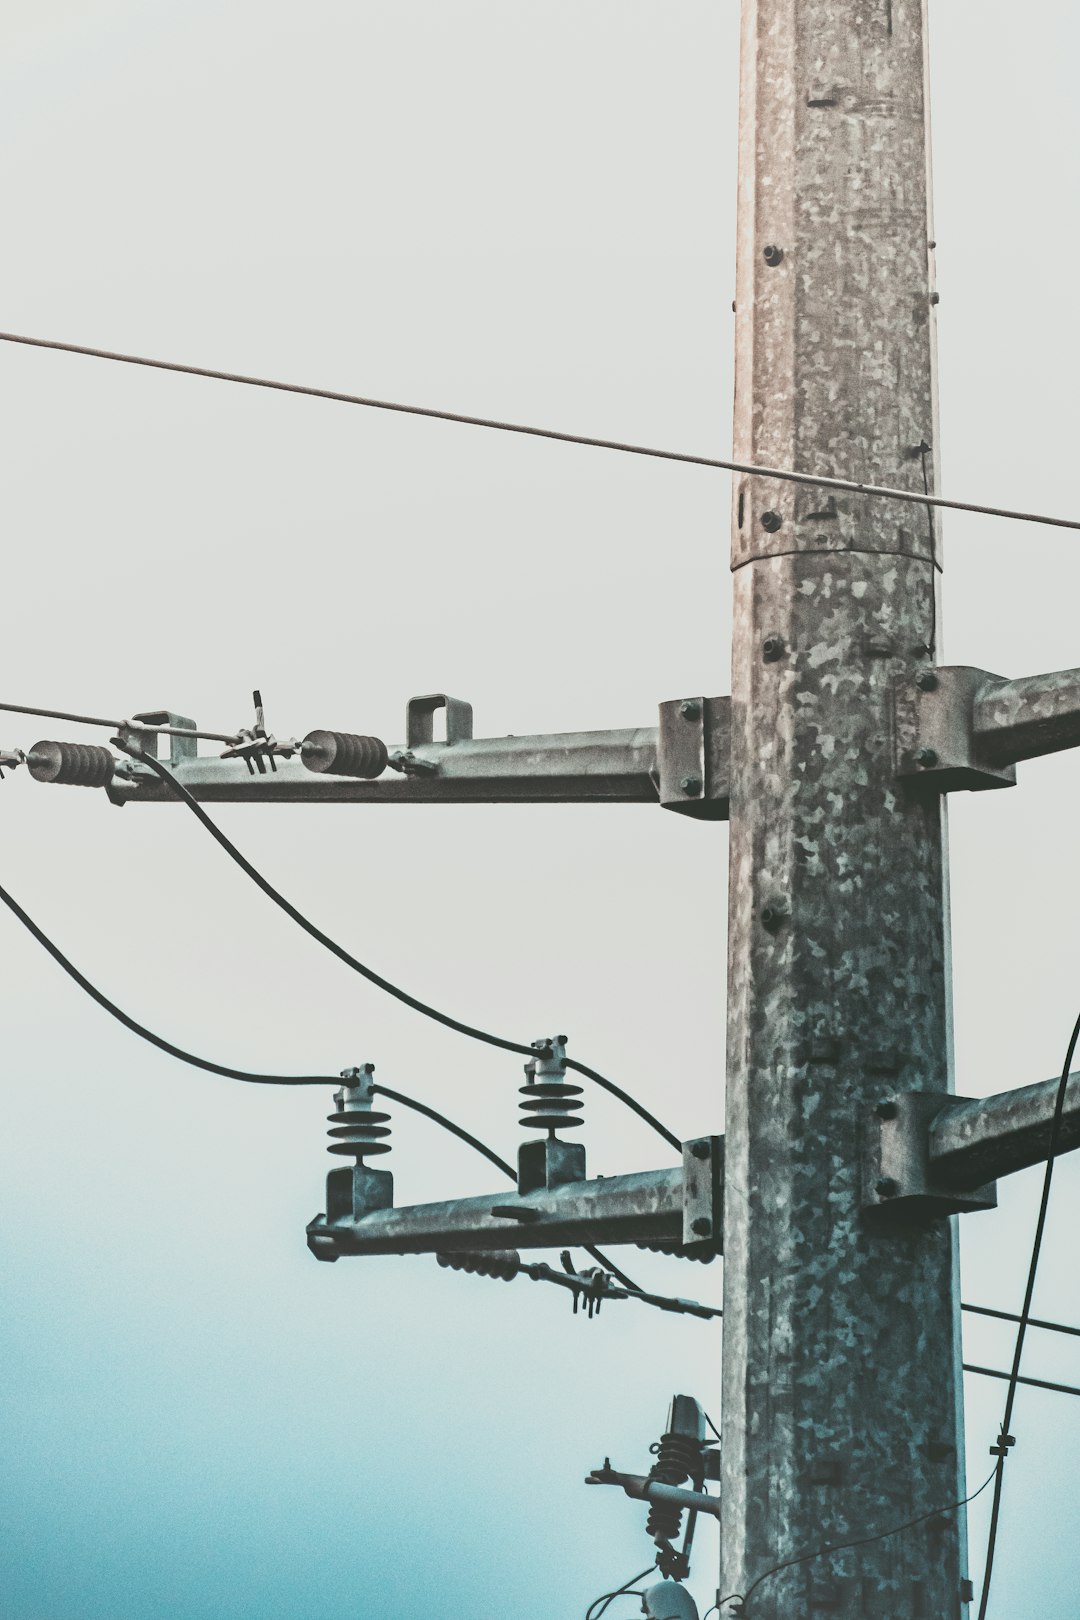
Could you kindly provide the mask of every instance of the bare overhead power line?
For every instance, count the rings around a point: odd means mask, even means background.
[[[368,408],[673,462],[869,497],[1070,529],[1080,531],[1080,521],[980,503],[951,499],[921,490],[909,490],[813,473],[705,456],[455,412],[211,368],[1,331],[0,341],[310,397]]]

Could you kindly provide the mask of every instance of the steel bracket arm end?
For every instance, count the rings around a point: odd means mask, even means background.
[[[612,1485],[620,1487],[628,1497],[702,1513],[719,1519],[721,1506],[719,1497],[670,1485],[646,1476],[634,1475],[614,1470],[606,1462],[603,1468],[594,1470],[584,1481],[589,1485]]]
[[[1060,1081],[1053,1079],[984,1098],[970,1099],[942,1093],[906,1092],[884,1098],[865,1116],[863,1138],[863,1207],[866,1214],[901,1220],[921,1220],[997,1207],[996,1179],[1046,1162]],[[1056,1155],[1080,1148],[1080,1073],[1070,1075],[1057,1140]]]
[[[943,666],[898,683],[894,692],[894,759],[897,776],[913,782],[921,780],[937,791],[1008,787],[1016,784],[1015,763],[1080,745],[1080,668],[1011,680],[966,666]]]
[[[719,1252],[722,1227],[723,1138],[705,1137],[684,1143],[681,1167],[567,1183],[535,1190],[523,1196],[513,1192],[397,1208],[369,1206],[365,1176],[358,1176],[352,1207],[338,1214],[327,1194],[335,1217],[319,1214],[307,1228],[308,1246],[317,1259],[336,1260],[341,1256],[557,1248],[587,1244],[671,1243],[702,1252]]]

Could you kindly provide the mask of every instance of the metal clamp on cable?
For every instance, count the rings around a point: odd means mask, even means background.
[[[250,775],[266,773],[266,763],[270,765],[271,772],[276,772],[276,757],[290,758],[303,747],[296,739],[278,740],[266,731],[264,708],[260,691],[256,690],[252,694],[256,717],[254,726],[248,729],[242,728],[237,735],[237,741],[222,751],[221,757],[225,759],[243,759]]]

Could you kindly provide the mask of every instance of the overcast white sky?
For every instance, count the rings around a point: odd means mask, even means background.
[[[435,1614],[569,1620],[648,1559],[641,1507],[580,1482],[604,1456],[639,1469],[676,1389],[718,1404],[720,1329],[617,1305],[587,1326],[554,1290],[446,1275],[425,1258],[315,1265],[302,1233],[324,1196],[324,1095],[250,1090],[181,1068],[105,1019],[10,919],[0,921],[5,963],[4,1358],[0,1562],[4,1620],[421,1620]],[[5,228],[0,327],[706,453],[730,446],[737,18],[735,0],[395,0],[377,4],[8,0],[0,27],[0,170]],[[244,721],[257,684],[279,735],[327,725],[399,738],[408,695],[444,689],[474,702],[478,734],[650,724],[659,699],[729,689],[728,485],[725,476],[7,347],[0,354],[6,550],[1,698],[110,714],[167,704],[222,730]],[[643,808],[224,808],[219,820],[289,895],[378,969],[459,1015],[521,1039],[567,1029],[573,1050],[640,1094],[684,1136],[721,1129],[726,831]],[[420,1022],[337,965],[272,909],[178,809],[113,810],[100,795],[39,788],[22,774],[2,783],[0,879],[106,991],[164,1035],[228,1063],[289,1072],[372,1060],[385,1083],[421,1093],[510,1154],[520,1062]],[[947,493],[1074,514],[1078,136],[1076,7],[932,0],[944,486]],[[1075,807],[1080,760],[1067,756],[1022,767],[1019,789],[952,801],[958,1089],[972,1095],[1047,1077],[1057,1069],[1078,999]],[[957,516],[946,525],[945,657],[1009,675],[1080,664],[1077,537]],[[992,1615],[1073,1616],[1078,1568],[1073,1499],[1080,1402],[1030,1391],[1019,1398]],[[1039,1181],[1031,1172],[1001,1187],[1001,1208],[963,1227],[965,1298],[1017,1309]],[[392,1160],[402,1201],[495,1190],[485,1164],[423,1123],[397,1117]],[[1080,1324],[1073,1242],[1080,1176],[1062,1163],[1036,1310]],[[610,1173],[669,1161],[642,1126],[591,1094],[585,1133],[593,1169]],[[721,1271],[635,1256],[628,1270],[659,1287],[718,1301]],[[1002,1389],[968,1380],[971,1478],[986,1474]],[[1028,1371],[1080,1384],[1075,1342],[1031,1335]],[[969,1324],[968,1359],[1003,1366],[1009,1335]],[[712,1602],[715,1540],[702,1530],[692,1589]],[[8,717],[0,744],[26,746],[57,728]],[[972,1575],[981,1569],[984,1513],[972,1514]]]

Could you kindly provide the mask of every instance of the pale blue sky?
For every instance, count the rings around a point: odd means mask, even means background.
[[[431,1615],[567,1620],[648,1559],[641,1507],[581,1482],[603,1456],[639,1468],[676,1389],[718,1405],[720,1329],[613,1304],[590,1326],[554,1290],[448,1275],[423,1258],[315,1265],[302,1233],[324,1196],[324,1095],[253,1091],[192,1072],[141,1045],[88,1004],[11,920],[0,920],[5,961],[0,1606],[1,1620],[428,1620]],[[278,0],[9,0],[0,29],[0,165],[5,227],[0,327],[721,455],[730,443],[737,30],[735,0],[441,0],[285,5]],[[473,701],[480,734],[648,724],[660,698],[728,688],[727,479],[718,475],[9,348],[0,353],[5,551],[3,698],[124,713],[164,704],[228,729],[260,685],[279,734],[328,725],[399,738],[408,695],[444,689]],[[298,904],[382,971],[461,1016],[526,1040],[557,1029],[688,1136],[721,1129],[726,831],[642,808],[228,809],[219,819]],[[3,881],[105,990],[163,1034],[228,1063],[288,1071],[374,1060],[385,1083],[425,1095],[511,1154],[520,1062],[424,1024],[343,970],[277,914],[177,810],[113,810],[101,796],[41,789],[21,775],[0,785]],[[1077,102],[1075,7],[932,0],[944,488],[962,496],[1073,513]],[[1080,759],[1021,767],[1019,789],[952,802],[958,1089],[977,1094],[1053,1074],[1079,1001],[1074,817]],[[1076,537],[956,516],[946,524],[945,656],[1011,675],[1078,664]],[[1071,1620],[1078,1569],[1072,1497],[1080,1402],[1028,1391],[1019,1398],[992,1614]],[[966,1298],[1017,1308],[1038,1190],[1030,1173],[963,1229]],[[421,1122],[397,1116],[392,1161],[403,1201],[494,1190],[484,1163]],[[1037,1310],[1080,1323],[1072,1237],[1080,1175],[1061,1165]],[[669,1162],[661,1145],[616,1106],[590,1094],[585,1134],[593,1167],[607,1173]],[[719,1300],[721,1271],[635,1256],[627,1269],[658,1287]],[[971,1479],[987,1472],[1001,1389],[969,1380]],[[1031,1337],[1030,1371],[1080,1384],[1073,1345]],[[970,1359],[1003,1365],[1009,1336],[978,1322],[966,1328]],[[715,1589],[715,1538],[702,1529],[692,1584],[705,1609]],[[50,727],[10,719],[0,744],[27,746]],[[986,1517],[972,1514],[972,1575],[979,1574]]]

